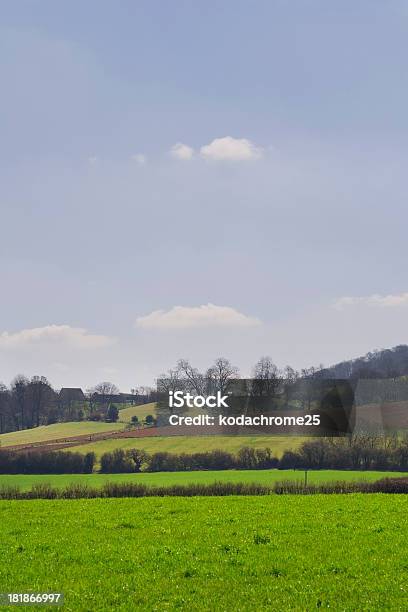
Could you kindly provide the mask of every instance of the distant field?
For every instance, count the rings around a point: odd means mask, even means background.
[[[100,474],[44,475],[0,475],[0,485],[16,485],[22,490],[30,489],[34,484],[47,483],[55,487],[64,487],[72,483],[84,483],[94,487],[99,487],[108,482],[131,482],[154,486],[165,486],[194,483],[233,482],[247,482],[267,485],[279,481],[288,480],[295,481],[304,479],[304,472],[292,470],[222,470],[216,471],[180,472],[126,474]],[[406,473],[395,472],[322,470],[320,471],[308,471],[308,480],[310,484],[326,482],[345,481],[358,481],[362,480],[373,481],[387,477],[397,477],[406,475]]]
[[[95,452],[98,458],[104,453],[119,448],[125,449],[136,448],[152,453],[162,451],[178,453],[184,452],[189,453],[219,449],[235,453],[244,446],[250,446],[256,448],[270,447],[275,455],[280,457],[286,449],[298,448],[305,439],[300,437],[242,436],[221,436],[209,435],[207,436],[179,436],[132,438],[110,439],[70,448],[66,450],[82,452]]]
[[[116,430],[124,430],[124,423],[109,423],[101,422],[83,421],[81,422],[73,422],[61,423],[8,433],[0,435],[0,443],[1,447],[19,444],[26,444],[51,440],[61,438],[100,433]]]
[[[1,501],[0,585],[3,592],[64,592],[65,598],[64,609],[68,611],[104,610],[232,610],[237,611],[330,609],[335,610],[408,610],[406,544],[408,540],[407,499],[404,495],[351,494],[341,495],[238,497]]]
[[[112,431],[119,431],[125,428],[124,424],[130,422],[132,416],[137,415],[141,421],[149,414],[155,414],[156,403],[154,403],[137,406],[130,406],[119,411],[119,421],[115,423],[96,422],[90,421],[60,423],[13,432],[0,435],[0,446],[3,447],[20,444],[30,444],[38,442],[44,442],[55,439],[72,437],[82,435],[95,434]]]
[[[138,416],[139,420],[140,421],[144,420],[147,415],[155,415],[156,411],[156,402],[146,404],[134,406],[129,406],[125,408],[119,410],[119,421],[124,422],[130,422],[133,416]]]

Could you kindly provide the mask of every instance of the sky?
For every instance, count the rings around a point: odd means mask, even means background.
[[[246,377],[259,357],[269,354],[279,367],[327,365],[371,351],[408,342],[407,230],[408,90],[406,71],[408,48],[408,2],[367,0],[254,0],[145,1],[3,0],[0,4],[0,380],[8,384],[17,373],[47,376],[54,386],[91,386],[108,379],[124,390],[150,383],[183,357],[204,369],[220,356],[228,357]]]

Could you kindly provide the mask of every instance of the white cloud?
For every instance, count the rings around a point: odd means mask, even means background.
[[[250,327],[258,325],[261,323],[258,319],[243,314],[231,307],[224,306],[218,306],[210,304],[193,307],[175,306],[168,311],[160,310],[154,311],[148,315],[140,317],[136,320],[136,326],[141,328],[156,329],[181,329],[194,328],[217,327]]]
[[[171,156],[179,160],[186,161],[192,159],[194,154],[194,149],[186,144],[179,142],[172,147],[170,151]]]
[[[201,147],[200,152],[201,155],[204,159],[218,161],[243,161],[259,159],[262,155],[262,150],[256,146],[248,139],[238,139],[228,136],[214,139],[211,143]]]
[[[146,156],[143,154],[139,153],[131,156],[131,160],[141,165],[145,164],[146,162]]]
[[[230,136],[226,136],[221,138],[217,138],[200,148],[200,155],[203,159],[215,161],[246,161],[259,159],[263,154],[263,150],[247,139],[238,139]],[[188,145],[178,142],[171,148],[170,152],[171,156],[179,160],[185,161],[190,160],[194,157],[194,149]]]
[[[341,297],[335,301],[334,306],[336,309],[341,310],[344,308],[352,306],[361,305],[384,307],[396,307],[404,304],[408,304],[408,292],[394,295],[391,294],[383,296],[379,294],[374,294],[370,296],[356,297]]]
[[[86,329],[73,327],[66,325],[48,325],[43,327],[26,329],[13,333],[4,332],[0,333],[0,349],[6,349],[23,348],[34,345],[42,345],[57,344],[79,349],[95,349],[110,345],[115,339],[103,335],[89,334]]]

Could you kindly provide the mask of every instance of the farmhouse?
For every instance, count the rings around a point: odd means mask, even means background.
[[[75,388],[63,387],[59,393],[59,399],[62,404],[68,404],[72,402],[85,402],[85,396],[81,388]]]

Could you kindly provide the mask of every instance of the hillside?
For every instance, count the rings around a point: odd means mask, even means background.
[[[147,415],[156,415],[156,403],[152,402],[152,403],[126,407],[119,410],[119,422],[130,423],[133,416],[137,416],[140,422],[144,420]]]
[[[75,422],[60,423],[12,432],[0,435],[0,446],[5,447],[20,444],[31,444],[37,442],[44,442],[52,440],[85,435],[95,434],[124,429],[124,423],[120,422],[116,423],[111,423],[87,421]]]
[[[131,422],[132,416],[137,415],[141,421],[149,414],[155,414],[155,403],[134,406],[129,406],[119,411],[119,419],[117,423],[110,423],[95,421],[74,421],[54,424],[11,432],[0,435],[0,447],[5,447],[23,444],[30,444],[50,441],[53,440],[118,431],[124,430],[126,425]]]
[[[408,376],[408,345],[399,345],[389,349],[375,350],[357,358],[342,361],[332,366],[318,370],[316,376],[321,376],[329,378],[394,378]]]

